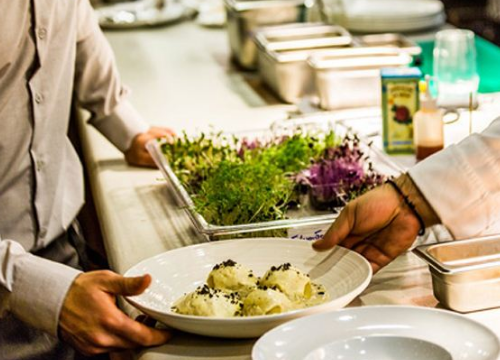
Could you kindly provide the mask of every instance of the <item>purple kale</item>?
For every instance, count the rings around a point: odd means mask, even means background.
[[[321,209],[332,208],[342,206],[350,200],[380,184],[385,180],[384,176],[377,173],[373,170],[372,165],[359,147],[359,141],[356,137],[352,138],[346,137],[341,145],[333,148],[326,149],[324,153],[324,157],[314,162],[309,168],[297,176],[296,181],[300,184],[305,184],[309,186],[309,193],[314,206]]]

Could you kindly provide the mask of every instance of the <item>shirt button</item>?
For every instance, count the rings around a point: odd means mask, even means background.
[[[35,95],[35,101],[38,105],[39,104],[43,101],[43,96],[41,94],[37,93]]]
[[[47,235],[47,228],[43,227],[41,229],[40,227],[39,235],[42,239],[43,238]]]
[[[41,40],[45,39],[45,38],[47,34],[47,30],[45,28],[41,28],[39,29],[38,30],[38,38]]]
[[[45,165],[44,161],[42,160],[37,160],[36,163],[36,168],[38,172],[42,171]]]

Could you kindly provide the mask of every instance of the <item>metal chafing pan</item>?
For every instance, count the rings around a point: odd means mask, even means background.
[[[459,240],[437,244],[420,246],[413,250],[415,254],[427,262],[431,271],[434,295],[445,307],[461,312],[468,312],[491,308],[500,307],[500,235],[464,240]]]
[[[422,49],[415,42],[400,34],[392,33],[387,33],[383,34],[378,34],[368,35],[357,37],[358,42],[361,46],[370,47],[389,47],[396,48],[401,51],[405,52],[413,56],[418,56],[422,53]]]
[[[329,50],[316,53],[309,58],[308,62],[313,70],[317,94],[319,98],[320,107],[326,110],[334,110],[344,108],[375,106],[380,105],[381,99],[380,69],[386,67],[394,67],[407,66],[412,63],[412,58],[409,54],[402,52],[398,49],[393,49],[385,47],[361,47],[356,48]]]
[[[297,103],[303,95],[310,93],[313,89],[313,76],[311,68],[307,64],[307,60],[313,53],[322,50],[350,46],[352,42],[352,36],[343,27],[314,23],[300,23],[289,25],[270,27],[257,32],[255,39],[258,49],[258,57],[259,71],[264,82],[284,101],[290,103]]]
[[[256,65],[257,55],[257,51],[256,46],[253,40],[253,34],[256,29],[263,26],[299,22],[305,22],[306,13],[305,0],[253,0],[247,1],[225,0],[225,5],[227,16],[227,28],[232,55],[238,62],[243,67],[247,69],[254,69]]]

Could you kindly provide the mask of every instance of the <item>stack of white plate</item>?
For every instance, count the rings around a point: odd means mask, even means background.
[[[165,0],[163,6],[158,7],[159,1],[155,0],[140,0],[132,2],[128,1],[106,6],[99,7],[95,9],[99,22],[100,26],[105,29],[128,29],[140,27],[154,26],[163,25],[179,21],[193,13],[179,1],[173,1]]]
[[[345,2],[346,6],[346,27],[350,30],[356,32],[409,32],[422,30],[441,26],[446,20],[443,4],[438,0],[358,0]]]

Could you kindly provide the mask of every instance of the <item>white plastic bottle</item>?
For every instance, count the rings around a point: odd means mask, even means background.
[[[426,77],[426,82],[422,82],[420,85],[420,92],[422,95],[420,102],[421,106],[419,111],[415,113],[413,121],[414,125],[414,144],[417,161],[420,161],[437,152],[443,149],[444,145],[444,135],[443,112],[442,110],[438,108],[436,101],[431,95],[429,87],[429,77]]]

